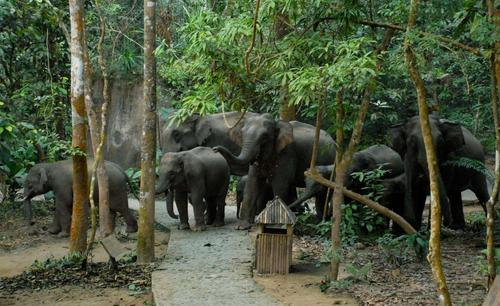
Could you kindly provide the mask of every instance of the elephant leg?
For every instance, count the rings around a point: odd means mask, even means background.
[[[287,204],[289,204],[293,202],[292,191],[291,193],[291,188],[295,188],[295,186],[288,180],[286,180],[280,177],[277,178],[273,176],[272,185],[274,195],[279,197]]]
[[[216,206],[216,214],[214,226],[217,227],[224,226],[225,224],[224,220],[225,218],[225,196],[219,196],[214,199]]]
[[[324,215],[324,210],[326,198],[326,193],[320,192],[322,193],[317,194],[315,198],[315,203],[316,215],[318,220],[321,220],[327,217],[327,216]],[[328,211],[327,214],[328,216]]]
[[[213,197],[206,199],[206,217],[205,221],[207,225],[211,225],[213,224],[215,219],[216,219],[217,210],[217,206],[216,199]]]
[[[453,191],[448,194],[450,202],[452,217],[453,222],[450,226],[450,228],[455,229],[464,229],[465,227],[465,220],[463,211],[463,207],[461,193],[460,191]]]
[[[48,231],[48,232],[52,234],[56,234],[60,232],[61,230],[61,226],[59,222],[60,216],[59,217],[60,211],[60,210],[56,208],[53,219],[52,224],[49,226]]]
[[[251,227],[251,223],[253,223],[255,216],[257,201],[257,196],[262,189],[258,187],[263,183],[259,181],[258,172],[258,168],[254,165],[249,166],[249,171],[243,194],[243,200],[241,204],[240,213],[240,219],[235,228],[239,230],[247,229]]]
[[[427,195],[425,192],[421,192],[416,195],[414,200],[415,210],[416,226],[415,230],[419,231],[420,228],[422,223],[422,218],[423,212],[425,208],[425,204]],[[430,216],[430,211],[429,214]]]
[[[198,190],[194,192],[191,192],[191,202],[193,206],[194,213],[195,219],[195,224],[193,228],[194,231],[202,231],[206,230],[205,220],[204,219],[205,205],[203,197],[200,191],[201,190]]]
[[[137,232],[138,228],[137,222],[135,218],[127,207],[127,208],[120,212],[120,213],[125,220],[126,226],[127,224],[126,232],[128,233],[132,233]]]
[[[187,230],[190,229],[188,220],[189,218],[188,213],[188,209],[187,192],[185,192],[175,191],[175,201],[178,209],[179,215],[180,224],[179,225],[179,229],[183,230]]]
[[[477,175],[478,177],[474,179],[473,177],[472,181],[472,185],[470,189],[472,190],[478,199],[486,215],[486,206],[485,206],[490,197],[489,192],[487,186],[486,178],[482,175]]]
[[[59,222],[61,227],[61,231],[58,236],[65,237],[69,236],[71,224],[71,220],[72,206],[65,203],[61,204],[63,205],[57,205],[60,209],[59,218]]]
[[[112,210],[110,210],[110,216],[111,226],[114,231],[116,224],[116,211]]]

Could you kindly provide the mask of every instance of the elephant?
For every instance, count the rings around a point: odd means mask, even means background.
[[[489,198],[485,174],[471,168],[463,167],[448,161],[459,158],[467,158],[484,164],[484,150],[478,139],[474,137],[470,131],[456,123],[440,118],[433,113],[429,118],[433,142],[435,149],[440,174],[438,180],[440,195],[440,201],[443,213],[444,225],[454,229],[464,229],[465,223],[461,195],[462,191],[469,189],[474,192],[480,202],[484,204]],[[403,210],[404,218],[418,230],[421,225],[426,196],[430,193],[429,184],[429,175],[426,155],[419,117],[411,117],[407,122],[392,127],[390,131],[392,146],[401,156],[404,162],[407,189]]]
[[[207,213],[206,225],[224,226],[224,218],[225,198],[228,190],[230,170],[226,160],[219,154],[214,152],[211,148],[205,147],[197,147],[188,151],[176,152],[170,152],[163,155],[160,163],[159,178],[156,188],[156,193],[174,193],[175,201],[179,211],[180,224],[179,229],[189,229],[188,214],[188,196],[193,206],[195,218],[195,225],[192,230],[201,231],[206,229],[204,216],[206,206]],[[173,197],[169,197],[167,201],[167,209],[170,215],[173,211]]]
[[[291,204],[296,199],[296,187],[304,186],[304,172],[308,167],[311,160],[315,135],[315,126],[296,121],[287,122],[274,119],[271,114],[265,113],[246,118],[244,124],[231,130],[230,135],[234,141],[242,146],[241,153],[237,157],[227,148],[223,146],[216,146],[214,150],[221,153],[226,159],[231,167],[245,167],[250,164],[248,178],[241,207],[241,217],[235,229],[248,229],[254,221],[257,205],[257,198],[268,183],[272,188],[273,195],[280,197],[286,204]],[[319,147],[317,161],[317,165],[331,164],[335,157],[335,143],[332,137],[322,130],[319,139]]]
[[[31,206],[31,200],[34,196],[53,191],[55,198],[56,210],[53,221],[48,231],[52,234],[58,234],[63,237],[68,236],[70,230],[73,199],[73,192],[72,188],[73,180],[73,165],[72,160],[65,160],[49,163],[40,163],[33,166],[28,173],[24,183],[24,204],[27,221],[31,224],[32,217]],[[109,161],[105,161],[105,167],[109,181],[109,205],[113,223],[117,212],[124,218],[127,226],[127,232],[131,233],[137,231],[137,223],[135,218],[131,213],[128,206],[127,185],[128,181],[128,177],[119,165]],[[93,159],[87,159],[87,165],[90,179],[92,169]],[[94,195],[94,200],[98,203],[98,188],[95,184]]]
[[[160,145],[162,153],[179,152],[189,150],[199,146],[213,147],[219,145],[226,147],[234,154],[238,154],[241,149],[239,145],[232,140],[229,134],[232,127],[236,125],[242,125],[246,118],[254,117],[257,114],[250,112],[241,113],[239,112],[228,112],[226,113],[211,114],[202,116],[198,114],[193,114],[181,123],[172,122],[172,117],[168,118],[163,124],[160,135]],[[234,167],[230,168],[231,174],[239,176],[247,175],[248,170],[248,166],[242,167]],[[173,202],[174,197],[174,192],[169,192],[166,196],[167,209],[171,217],[177,218],[173,212],[173,207],[168,208],[168,202]]]
[[[223,146],[234,154],[238,154],[242,148],[230,138],[230,131],[233,126],[239,126],[243,125],[246,119],[256,116],[257,114],[250,112],[241,113],[239,112],[228,112],[224,113],[211,114],[202,116],[198,114],[191,115],[185,121],[178,125],[168,119],[161,130],[160,145],[162,153],[186,151],[199,146],[212,147],[219,146]],[[231,168],[231,174],[241,176],[246,175],[248,171],[248,166],[244,167]]]
[[[363,150],[356,152],[353,156],[351,164],[347,170],[345,187],[361,194],[364,184],[353,179],[351,174],[357,172],[374,170],[379,167],[386,172],[380,179],[381,180],[398,176],[404,172],[404,168],[403,163],[399,154],[389,147],[385,145],[373,145]],[[306,187],[304,192],[299,199],[290,205],[292,207],[296,206],[313,197],[316,197],[316,211],[318,219],[323,218],[325,200],[328,188],[310,178],[306,178]],[[325,178],[329,178],[334,170],[334,165],[316,166],[316,171]],[[392,193],[392,188],[389,189],[388,193]]]
[[[269,201],[273,199],[273,194],[271,185],[266,184],[264,188],[263,192],[261,192],[257,200],[256,214],[260,213],[266,206]],[[240,209],[243,198],[245,186],[248,180],[248,176],[244,176],[240,178],[236,187],[236,199],[237,211],[236,215],[238,219],[240,216]]]

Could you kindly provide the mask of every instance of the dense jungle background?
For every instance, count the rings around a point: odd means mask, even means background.
[[[180,123],[191,115],[228,112],[233,110],[272,114],[276,118],[306,122],[315,125],[318,107],[324,106],[322,128],[338,138],[337,124],[342,124],[344,141],[348,143],[366,88],[373,89],[359,149],[375,144],[389,144],[388,129],[418,114],[417,94],[408,72],[403,45],[410,7],[409,0],[158,0],[156,24],[156,68],[159,129],[171,115]],[[72,124],[68,2],[60,0],[0,0],[0,220],[16,219],[14,227],[21,223],[20,190],[29,169],[40,161],[55,161],[69,158],[75,153],[71,146]],[[486,166],[477,166],[493,186],[496,138],[492,110],[491,55],[498,40],[498,31],[488,15],[487,0],[427,0],[420,2],[415,31],[409,34],[417,65],[427,90],[427,103],[430,110],[469,129],[480,141],[486,152]],[[105,57],[111,88],[111,109],[108,119],[108,142],[105,146],[105,158],[120,163],[138,190],[142,110],[144,13],[142,0],[93,0],[85,2],[85,37],[91,63],[92,95],[98,104],[102,104],[103,70],[98,56]],[[387,220],[364,206],[346,201],[343,205],[342,240],[345,246],[342,256],[351,262],[345,271],[351,277],[333,286],[326,277],[319,285],[322,291],[348,293],[359,301],[377,302],[372,289],[381,294],[393,289],[392,303],[436,303],[436,297],[430,269],[422,269],[428,244],[426,228],[420,235],[393,236],[387,228]],[[466,233],[445,232],[443,236],[449,269],[452,289],[463,304],[475,304],[486,295],[485,215],[479,206],[465,208],[467,227]],[[301,263],[327,264],[332,257],[329,250],[332,220],[315,221],[312,213],[298,216],[293,258]],[[0,237],[0,247],[9,251],[35,239],[33,235],[20,231],[13,231]],[[357,176],[369,185],[365,193],[376,200],[382,188],[374,182],[381,174],[375,170]],[[35,212],[45,226],[53,209],[50,194]],[[377,51],[388,31],[395,31],[386,53]],[[273,281],[260,279],[261,285],[278,290]],[[142,295],[150,284],[150,278],[145,277]],[[311,272],[314,277],[328,273],[324,270]],[[231,192],[235,191],[237,180],[231,178]],[[341,123],[335,120],[340,112],[346,116]],[[130,289],[130,279],[121,282]],[[158,147],[157,161],[162,156]],[[497,271],[500,266],[497,254]]]

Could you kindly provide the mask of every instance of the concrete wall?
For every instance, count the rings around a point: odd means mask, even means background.
[[[140,168],[140,152],[142,128],[142,120],[144,107],[142,101],[143,100],[142,79],[134,80],[112,80],[110,85],[111,89],[111,104],[108,111],[107,139],[105,149],[105,159],[112,161],[117,163],[125,169],[133,167]],[[102,80],[98,80],[93,83],[93,98],[96,103],[102,104]],[[159,102],[158,108],[164,105]]]

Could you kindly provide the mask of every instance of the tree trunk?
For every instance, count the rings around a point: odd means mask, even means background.
[[[107,118],[108,109],[111,102],[109,80],[108,69],[104,53],[103,44],[106,32],[105,33],[106,26],[102,10],[100,1],[95,1],[96,7],[99,16],[100,36],[97,49],[98,53],[98,60],[102,75],[103,81],[103,90],[102,88],[103,103],[101,107],[101,123],[98,141],[94,146],[95,165],[94,166],[93,176],[97,175],[99,195],[99,220],[100,234],[104,237],[111,234],[114,230],[113,226],[113,222],[110,211],[109,202],[109,179],[105,169],[103,148],[106,142]],[[94,188],[92,184],[90,188]],[[93,104],[95,108],[97,105]]]
[[[331,231],[332,249],[332,254],[330,272],[330,278],[335,281],[338,280],[338,274],[340,263],[341,244],[340,229],[342,214],[342,210],[341,205],[344,200],[343,192],[344,178],[346,169],[342,168],[345,166],[343,162],[344,146],[344,130],[343,126],[345,114],[343,108],[342,89],[339,89],[336,94],[336,137],[337,141],[334,172],[335,172],[335,183],[337,184],[333,190],[333,194],[331,202],[332,204],[332,227]]]
[[[405,60],[410,76],[416,87],[420,121],[425,148],[428,168],[431,194],[431,229],[429,243],[429,249],[428,260],[430,263],[439,295],[439,301],[444,305],[451,305],[450,295],[447,286],[441,260],[440,240],[441,224],[441,209],[439,183],[439,170],[430,127],[428,110],[426,102],[426,91],[424,83],[416,66],[416,60],[411,48],[410,35],[415,25],[418,8],[418,0],[411,0],[411,4],[406,34],[404,42]]]
[[[494,224],[495,212],[494,208],[498,199],[498,195],[500,184],[500,126],[498,114],[498,104],[500,83],[500,40],[497,40],[493,46],[492,53],[490,57],[491,94],[492,112],[493,116],[496,140],[495,157],[495,180],[491,196],[489,200],[486,204],[487,209],[486,228],[487,261],[488,265],[488,288],[492,285],[496,275],[496,268],[494,254]],[[496,25],[497,36],[500,34],[500,10],[494,7],[494,0],[486,0],[489,21]]]
[[[73,203],[70,244],[70,253],[77,252],[83,254],[86,248],[86,244],[88,221],[88,178],[87,165],[85,153],[87,149],[87,144],[86,135],[87,129],[85,121],[84,82],[84,64],[83,53],[84,31],[84,5],[82,0],[69,0],[71,32],[71,43],[70,47],[71,59],[71,93],[72,115],[72,124],[73,132],[72,136],[73,158]]]
[[[347,149],[343,153],[343,120],[344,114],[342,110],[342,97],[341,93],[337,93],[337,114],[336,118],[337,134],[337,143],[335,179],[334,192],[332,199],[333,212],[332,235],[332,247],[333,255],[331,264],[331,279],[336,280],[338,275],[340,247],[340,240],[341,205],[343,198],[345,173],[351,163],[354,152],[356,147],[359,143],[361,137],[363,125],[369,108],[371,95],[375,87],[376,76],[373,76],[364,91],[361,103]],[[378,49],[376,50],[375,55],[379,55],[387,49],[394,34],[395,29],[388,29]],[[312,175],[310,177],[328,187],[332,187],[321,180],[321,176]],[[379,71],[383,62],[379,57],[375,70]],[[313,170],[316,164],[311,164]],[[318,108],[318,112],[321,112],[321,108]],[[320,127],[316,127],[317,131]]]
[[[289,104],[288,81],[281,85],[279,96],[280,108],[280,119],[284,121],[291,121],[296,119],[296,113],[295,106]],[[280,40],[290,32],[290,27],[288,26],[289,18],[287,14],[280,12],[275,15],[275,30],[276,40]]]
[[[141,175],[140,192],[139,225],[138,235],[137,262],[143,264],[154,261],[154,220],[155,198],[155,180],[156,176],[155,171],[156,137],[156,64],[154,55],[155,45],[155,15],[156,1],[152,0],[144,0],[144,107],[143,136],[141,150]]]

